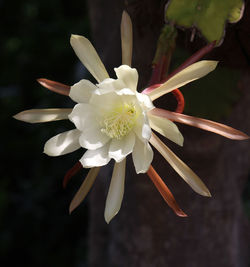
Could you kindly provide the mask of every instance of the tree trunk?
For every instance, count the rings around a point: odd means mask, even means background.
[[[105,200],[113,169],[109,166],[103,168],[90,194],[89,256],[89,266],[147,267],[152,266],[212,267],[216,266],[225,267],[248,267],[247,248],[249,237],[249,225],[243,210],[242,200],[241,196],[249,173],[250,152],[248,140],[239,142],[225,139],[219,136],[186,126],[181,126],[181,131],[185,139],[185,146],[180,149],[169,144],[178,156],[200,176],[212,193],[212,198],[201,197],[191,190],[155,150],[153,165],[173,192],[180,205],[189,216],[185,218],[177,217],[166,204],[146,175],[136,175],[131,158],[129,158],[127,164],[125,194],[122,206],[118,215],[107,225],[104,220],[104,212]],[[160,30],[163,23],[164,1],[147,0],[135,1],[126,1],[127,5],[123,7],[123,1],[113,0],[90,0],[89,7],[94,44],[105,64],[111,76],[113,76],[112,68],[121,65],[120,32],[120,23],[122,11],[125,7],[132,19],[134,32],[133,66],[138,69],[140,82],[140,86],[145,86],[150,76],[151,64]],[[239,87],[243,95],[233,109],[230,117],[223,122],[250,134],[250,94],[249,90],[250,78],[249,73],[244,72]],[[225,58],[227,49],[222,48]]]

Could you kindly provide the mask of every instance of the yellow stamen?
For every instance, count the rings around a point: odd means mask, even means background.
[[[120,139],[128,134],[131,130],[135,124],[136,120],[137,114],[135,107],[133,104],[123,104],[125,105],[115,107],[111,112],[104,116],[104,119],[102,125],[103,126],[102,131],[112,138]]]

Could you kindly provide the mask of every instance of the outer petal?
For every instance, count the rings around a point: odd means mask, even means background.
[[[68,183],[72,178],[74,176],[82,169],[83,169],[83,168],[82,164],[78,161],[77,161],[72,168],[69,169],[64,176],[63,181],[63,186],[65,189]]]
[[[92,168],[89,172],[87,176],[84,180],[82,184],[72,200],[70,204],[69,210],[70,214],[75,208],[77,208],[84,199],[90,190],[99,172],[100,168],[101,167],[96,167],[98,168]]]
[[[100,128],[97,128],[89,127],[81,133],[81,135],[79,139],[79,142],[81,146],[87,149],[94,150],[103,146],[110,140],[110,137],[108,136],[104,133],[102,133]]]
[[[152,91],[148,94],[150,97],[152,101],[167,93],[171,92],[173,90],[202,77],[206,75],[215,69],[218,63],[217,61],[212,61],[205,60],[194,63],[183,70],[179,72],[159,87]]]
[[[134,132],[131,131],[128,135],[119,140],[120,139],[112,139],[109,150],[109,157],[114,159],[117,162],[121,162],[126,156],[132,152],[135,144],[135,136]]]
[[[180,208],[175,199],[173,195],[169,189],[158,174],[151,165],[147,173],[149,177],[152,181],[161,195],[169,206],[170,207],[171,207],[176,214],[177,215],[182,217],[186,217],[187,216]]]
[[[95,150],[87,150],[80,160],[80,161],[84,168],[89,168],[101,166],[106,165],[110,160],[110,156],[109,158],[108,153],[109,143],[104,146]]]
[[[242,132],[226,125],[216,122],[200,118],[190,116],[178,113],[172,112],[162,109],[155,108],[149,113],[159,116],[167,118],[173,121],[179,122],[184,124],[192,126],[208,131],[218,134],[230,139],[237,140],[244,140],[249,139],[249,136]]]
[[[115,163],[111,180],[105,206],[105,210],[104,214],[105,220],[108,224],[110,222],[115,215],[119,212],[123,198],[124,193],[125,173],[126,159],[123,160],[123,161],[119,163]]]
[[[37,79],[37,80],[41,85],[50,90],[56,93],[68,96],[71,87],[67,85],[54,81],[43,78],[39,78],[41,79]]]
[[[85,131],[87,128],[92,127],[98,128],[99,127],[98,118],[98,114],[96,109],[92,106],[88,104],[77,104],[73,109],[70,115],[68,116],[71,121],[75,124],[76,128],[82,131]]]
[[[190,186],[194,191],[201,195],[210,197],[211,195],[208,189],[205,185],[195,173],[182,161],[157,137],[153,134],[150,140],[151,143],[162,155],[174,169]]]
[[[63,133],[57,135],[53,137],[47,141],[44,147],[44,153],[45,153],[50,156],[58,156],[73,152],[74,151],[80,148],[79,139],[79,137],[81,133],[79,130],[75,129],[73,130],[67,131]]]
[[[170,140],[176,143],[181,146],[183,146],[184,139],[178,128],[174,123],[169,120],[165,118],[160,117],[151,115],[149,113],[148,119],[149,117],[149,121],[151,128],[152,128],[156,131],[164,136]]]
[[[81,80],[77,83],[72,86],[70,91],[69,95],[71,98],[73,100],[78,103],[88,103],[90,98],[92,94],[97,88],[94,84],[87,80],[83,80],[85,79]]]
[[[120,67],[116,68],[114,68],[115,72],[116,72],[117,78],[122,80],[126,86],[128,88],[134,91],[136,91],[137,87],[138,79],[138,74],[137,70],[126,65],[121,65]]]
[[[136,140],[135,145],[133,150],[132,155],[133,160],[137,175],[138,174],[147,172],[151,163],[153,159],[153,151],[150,145],[146,142],[147,143],[142,142],[139,138],[136,138]]]
[[[132,52],[133,38],[132,23],[130,17],[126,11],[123,11],[121,23],[121,36],[122,54],[122,64],[126,65],[131,66],[132,58]]]
[[[104,66],[95,49],[87,38],[77,35],[71,35],[70,43],[74,50],[76,54],[83,64],[89,71],[98,82],[100,82],[107,78],[109,78],[109,76]]]
[[[14,116],[13,117],[18,120],[30,123],[39,123],[53,121],[68,119],[68,116],[72,110],[73,109],[31,109],[19,113]]]

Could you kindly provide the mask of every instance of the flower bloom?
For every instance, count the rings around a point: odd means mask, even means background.
[[[76,135],[79,135],[79,146],[88,149],[80,160],[81,163],[84,168],[91,168],[106,165],[112,159],[119,163],[123,161],[128,154],[132,153],[134,163],[137,173],[146,172],[148,169],[153,157],[153,153],[151,148],[148,143],[151,136],[151,130],[147,116],[147,113],[154,108],[149,96],[136,92],[138,77],[137,69],[133,69],[126,65],[123,65],[115,69],[117,79],[108,78],[95,85],[86,80],[82,80],[71,88],[69,96],[78,103],[69,115],[69,119],[76,125]],[[54,150],[54,140],[45,145],[45,152],[50,155]],[[141,161],[139,155],[143,155],[144,161]],[[74,36],[71,38],[83,38]],[[174,127],[169,130],[174,131]]]
[[[29,110],[17,114],[14,118],[31,123],[68,119],[75,125],[75,129],[56,135],[46,142],[44,152],[50,156],[58,156],[73,152],[81,147],[87,149],[79,161],[84,168],[91,168],[83,183],[71,203],[70,211],[76,208],[85,197],[93,184],[101,166],[107,165],[112,158],[115,162],[104,213],[105,219],[108,223],[117,214],[121,206],[124,192],[126,157],[132,153],[133,162],[137,173],[147,173],[163,197],[179,216],[187,216],[180,210],[171,193],[156,172],[150,167],[153,157],[152,145],[156,148],[181,177],[198,193],[204,196],[211,196],[209,190],[196,174],[183,162],[153,133],[152,129],[182,147],[184,139],[177,127],[173,121],[184,123],[223,135],[229,138],[241,140],[249,138],[248,136],[230,127],[210,121],[155,108],[152,101],[186,84],[202,77],[215,69],[217,61],[199,61],[182,70],[165,82],[154,89],[148,88],[141,93],[137,92],[138,75],[137,70],[131,67],[132,49],[132,25],[128,14],[124,11],[121,24],[122,54],[122,65],[114,69],[118,79],[110,78],[100,58],[89,40],[82,36],[72,35],[70,42],[77,56],[97,81],[96,85],[84,79],[69,88],[62,84],[42,79],[38,81],[51,90],[67,95],[77,103],[73,109],[59,109]]]

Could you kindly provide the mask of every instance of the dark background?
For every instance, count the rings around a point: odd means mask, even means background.
[[[83,173],[75,177],[75,181],[64,191],[62,187],[62,180],[65,172],[70,168],[81,155],[82,151],[75,152],[74,157],[68,155],[57,158],[51,158],[42,153],[44,144],[49,138],[72,127],[70,122],[59,122],[43,124],[28,124],[14,120],[12,116],[20,111],[32,108],[72,107],[72,104],[68,98],[48,91],[35,81],[43,77],[69,84],[75,83],[79,78],[77,64],[78,60],[69,42],[70,34],[75,33],[89,37],[89,24],[86,3],[80,0],[64,1],[15,0],[13,1],[0,1],[0,18],[1,30],[0,55],[1,63],[0,67],[1,143],[0,211],[0,266],[84,266],[86,259],[86,231],[88,224],[86,201],[79,210],[69,215],[68,206],[84,175]],[[82,78],[84,73],[79,73]]]

